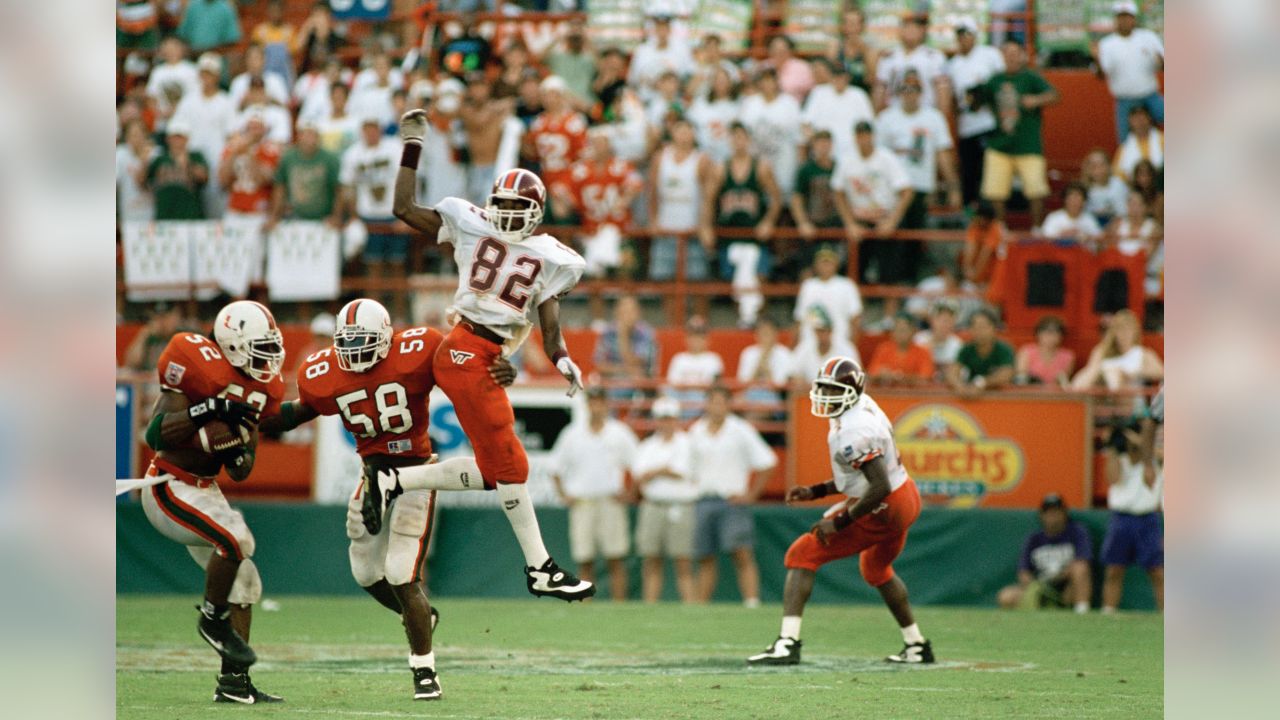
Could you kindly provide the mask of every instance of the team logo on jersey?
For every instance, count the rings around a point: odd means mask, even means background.
[[[186,368],[182,365],[175,362],[169,362],[164,373],[164,384],[171,386],[176,386],[180,384],[185,373]]]
[[[462,365],[463,364],[475,356],[475,354],[470,352],[456,350],[450,349],[450,356],[453,362],[458,365]]]
[[[409,452],[412,450],[412,440],[408,439],[400,439],[396,440],[390,441],[387,444],[387,450],[389,454],[401,454]]]
[[[942,404],[926,404],[909,409],[894,423],[896,444],[903,464],[910,475],[918,484],[921,494],[955,507],[974,507],[988,493],[1009,492],[1019,485],[1025,474],[1026,462],[1021,448],[1012,439],[989,437],[974,417],[959,408]]]

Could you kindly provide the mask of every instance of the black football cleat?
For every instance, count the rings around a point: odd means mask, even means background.
[[[397,471],[393,468],[380,470],[367,462],[363,467],[362,478],[363,487],[361,505],[361,517],[366,530],[372,535],[380,534],[386,509],[390,502],[404,492],[400,484]]]
[[[931,664],[935,661],[930,642],[926,640],[921,643],[906,643],[900,653],[888,656],[884,659],[888,662],[900,664]]]
[[[430,668],[418,668],[413,670],[414,676],[414,700],[439,700],[442,696],[442,690],[438,679],[435,670]]]
[[[582,580],[558,567],[554,560],[549,558],[540,568],[526,566],[527,586],[530,593],[536,596],[547,596],[559,598],[566,601],[583,600],[594,596],[596,591],[595,585],[588,581]]]
[[[246,704],[247,705],[265,703],[280,703],[284,702],[282,697],[263,692],[254,686],[247,673],[231,673],[220,675],[214,697],[214,702]]]
[[[764,652],[748,657],[746,663],[750,666],[796,665],[800,663],[802,642],[796,639],[779,636]]]
[[[215,615],[211,605],[206,604],[196,606],[200,613],[198,624],[198,634],[224,659],[236,666],[247,668],[256,662],[256,654],[248,644],[232,627],[229,620],[230,609],[225,610],[219,615]]]

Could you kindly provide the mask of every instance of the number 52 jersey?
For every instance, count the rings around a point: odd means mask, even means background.
[[[510,341],[509,346],[518,346],[532,327],[529,312],[548,299],[564,296],[577,284],[585,268],[585,262],[579,254],[549,235],[539,233],[517,243],[506,243],[497,239],[481,208],[459,198],[450,197],[443,200],[435,207],[443,222],[437,238],[440,242],[454,244],[454,258],[460,272],[459,285],[452,309],[466,319],[489,328]]]
[[[345,427],[356,438],[358,454],[362,457],[381,455],[426,458],[430,455],[428,396],[435,384],[431,362],[444,335],[435,329],[420,327],[405,330],[393,335],[388,356],[363,373],[340,369],[332,346],[308,356],[298,369],[297,381],[301,402],[321,415],[339,415]]]

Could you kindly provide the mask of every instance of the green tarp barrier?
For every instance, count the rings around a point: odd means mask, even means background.
[[[1015,580],[1017,559],[1026,535],[1036,527],[1036,512],[1021,510],[925,508],[913,528],[904,553],[895,563],[895,571],[908,584],[914,604],[992,606],[999,588]],[[345,507],[302,504],[250,503],[239,506],[256,537],[256,560],[267,594],[360,594],[348,570]],[[441,508],[429,564],[430,591],[438,596],[523,597],[526,593],[522,556],[503,514],[497,509]],[[117,505],[117,593],[199,593],[203,585],[203,574],[182,547],[166,539],[150,526],[137,502]],[[790,543],[819,517],[819,509],[761,506],[755,509],[757,549],[763,601],[780,602],[785,574],[781,561]],[[827,565],[819,573],[811,602],[880,603],[878,593],[861,582],[856,557]],[[567,513],[558,507],[537,512],[549,552],[569,564]],[[1123,609],[1150,609],[1155,605],[1143,572],[1131,567],[1126,580]],[[1095,555],[1099,554],[1108,512],[1091,510],[1072,513],[1093,535]],[[732,564],[724,557],[715,599],[725,601],[739,600]],[[632,599],[640,595],[639,558],[629,559]],[[665,599],[677,599],[669,568]],[[1095,573],[1095,604],[1102,583],[1099,568]],[[599,581],[607,589],[607,573]]]

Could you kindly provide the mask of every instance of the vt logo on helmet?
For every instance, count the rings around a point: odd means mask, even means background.
[[[505,172],[498,177],[488,198],[485,208],[486,219],[501,241],[508,242],[519,242],[530,236],[542,221],[546,199],[546,187],[537,175],[527,170],[517,168]]]
[[[334,334],[334,345],[339,367],[344,370],[354,372],[365,372],[388,356],[393,334],[390,317],[385,307],[376,301],[362,298],[350,302],[341,309],[337,317],[337,327]]]
[[[858,401],[865,389],[865,374],[856,361],[847,357],[835,356],[826,361],[812,385],[810,393],[811,405],[811,412],[814,416],[828,418],[839,416]]]
[[[215,320],[213,331],[214,339],[231,365],[240,369],[254,379],[266,383],[279,375],[285,354],[282,336],[270,311],[262,304],[251,301],[235,301],[220,310]]]

